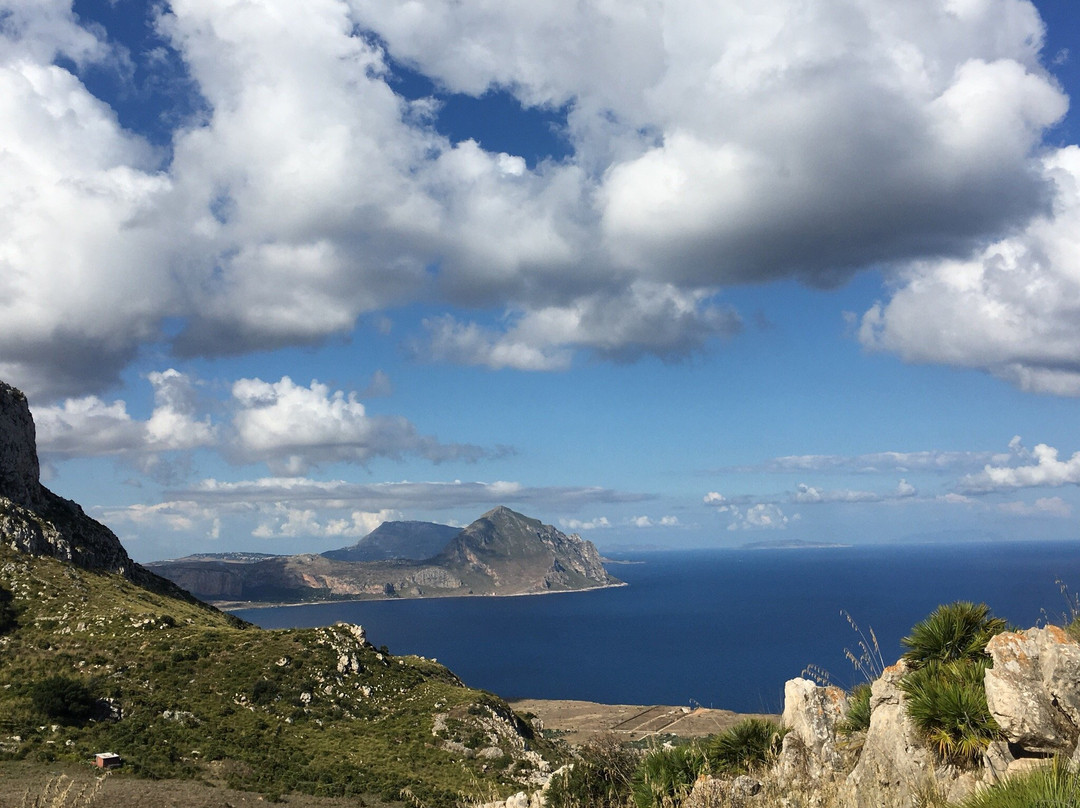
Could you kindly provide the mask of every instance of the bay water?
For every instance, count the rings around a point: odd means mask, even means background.
[[[789,549],[736,549],[636,553],[607,568],[629,586],[540,596],[451,598],[343,602],[237,610],[236,615],[266,628],[312,627],[346,621],[364,626],[370,641],[397,654],[416,654],[438,659],[470,685],[510,698],[578,699],[608,703],[707,706],[746,712],[780,712],[785,680],[802,675],[809,665],[828,673],[832,681],[846,688],[863,680],[844,652],[861,653],[860,643],[876,640],[885,664],[894,663],[902,651],[901,638],[938,605],[960,599],[987,603],[995,613],[1022,628],[1060,621],[1070,610],[1058,582],[1080,591],[1080,542],[998,542]]]

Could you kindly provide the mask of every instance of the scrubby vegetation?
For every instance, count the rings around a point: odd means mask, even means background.
[[[781,744],[786,730],[774,722],[766,719],[749,718],[740,722],[726,731],[712,737],[705,745],[705,755],[712,772],[727,772],[750,771],[772,762],[780,752]]]
[[[868,729],[870,725],[872,688],[870,683],[864,682],[854,687],[849,694],[848,701],[848,711],[843,721],[839,723],[838,730],[845,735],[851,735]]]
[[[986,604],[976,604],[965,601],[959,601],[939,606],[926,618],[913,627],[910,635],[902,639],[901,644],[907,649],[901,657],[915,670],[935,663],[946,663],[959,660],[975,661],[984,657],[986,645],[993,636],[1006,630],[1009,626],[1005,620],[994,617]]]
[[[902,656],[911,669],[901,682],[901,687],[907,694],[907,713],[943,761],[957,765],[972,765],[1000,732],[987,707],[983,678],[989,660],[985,653],[986,645],[993,636],[1007,629],[1006,621],[993,617],[988,606],[965,601],[940,606],[926,618],[914,626],[910,635],[901,640],[906,650]]]
[[[671,808],[680,804],[690,792],[701,773],[707,773],[707,759],[696,743],[680,746],[657,749],[643,759],[633,777],[631,788],[634,803],[637,808]]]
[[[624,744],[611,733],[601,735],[583,744],[579,749],[572,765],[559,776],[554,778],[548,790],[547,799],[548,808],[620,808],[627,803],[634,775],[641,761],[640,753]]]
[[[122,776],[197,778],[276,796],[294,791],[330,796],[353,794],[400,801],[406,788],[410,800],[432,808],[521,790],[542,761],[535,751],[551,751],[499,698],[467,688],[446,668],[420,658],[395,658],[364,643],[355,627],[343,626],[297,631],[263,631],[205,606],[150,592],[114,575],[91,573],[51,559],[35,558],[0,548],[0,586],[11,592],[10,614],[18,613],[17,624],[0,637],[0,757],[37,760],[86,760],[105,750],[117,752],[126,760]]]
[[[1012,777],[988,789],[978,791],[959,803],[955,808],[1076,808],[1080,803],[1080,771],[1067,760],[1058,759],[1051,764],[1033,770],[1025,774]]]
[[[666,745],[641,753],[618,741],[614,736],[606,735],[584,744],[579,750],[573,765],[553,779],[547,795],[548,808],[619,808],[632,805],[636,808],[677,808],[690,793],[698,779],[704,775],[730,775],[758,771],[772,763],[779,752],[785,730],[773,721],[749,717],[723,732],[700,741],[677,745]]]

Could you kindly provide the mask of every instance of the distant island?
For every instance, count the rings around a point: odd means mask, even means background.
[[[817,542],[794,539],[786,540],[760,541],[745,543],[740,548],[753,550],[766,549],[820,549],[843,548],[853,546],[849,544],[828,542]]]
[[[435,523],[409,521],[385,522],[352,546],[317,554],[270,556],[254,553],[201,554],[173,560],[154,562],[145,566],[200,598],[217,603],[254,603],[309,602],[354,599],[536,594],[624,585],[606,571],[595,545],[574,534],[568,535],[539,521],[499,505],[463,529]]]

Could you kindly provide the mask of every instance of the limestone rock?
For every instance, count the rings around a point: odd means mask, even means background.
[[[854,808],[880,808],[887,805],[911,805],[915,795],[934,783],[935,760],[931,751],[924,743],[907,715],[905,705],[906,697],[898,684],[908,668],[902,661],[885,669],[881,677],[872,684],[870,724],[858,763],[843,786],[844,805]]]
[[[50,556],[89,570],[118,573],[147,588],[190,600],[191,596],[171,583],[155,575],[134,562],[111,530],[87,516],[79,505],[56,495],[41,485],[34,424],[25,394],[0,381],[0,542],[20,552],[41,556]]]
[[[840,688],[832,686],[820,686],[807,679],[797,678],[786,682],[782,723],[790,730],[785,737],[781,753],[780,767],[789,780],[805,779],[818,780],[824,775],[838,771],[843,767],[844,757],[837,747],[837,726],[847,714],[848,705],[846,693]]]
[[[682,803],[683,808],[748,808],[764,804],[761,799],[763,786],[761,781],[747,775],[741,775],[732,779],[719,778],[708,776],[698,778],[691,792]]]
[[[994,663],[985,676],[986,697],[991,713],[1010,742],[1028,751],[1043,752],[1070,750],[1075,748],[1080,720],[1080,646],[1058,627],[1050,626],[1018,632],[1006,632],[993,637],[986,647]]]
[[[35,427],[25,395],[15,388],[0,381],[0,495],[25,508],[35,508],[41,504],[41,497]]]

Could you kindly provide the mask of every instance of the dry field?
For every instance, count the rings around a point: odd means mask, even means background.
[[[778,720],[776,715],[759,715],[751,716],[718,709],[639,705],[611,705],[569,700],[537,700],[524,699],[508,702],[520,714],[532,713],[542,720],[545,730],[555,732],[570,744],[578,744],[599,733],[612,732],[630,743],[661,735],[674,735],[687,738],[702,737],[720,732],[748,717],[760,717]]]

